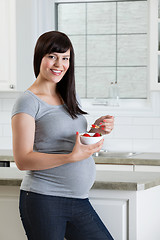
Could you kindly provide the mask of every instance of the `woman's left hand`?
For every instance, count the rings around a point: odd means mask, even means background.
[[[91,129],[90,133],[91,132],[96,132],[100,133],[104,135],[105,134],[109,134],[112,130],[114,126],[114,117],[109,115],[105,115],[107,116],[103,116],[97,119],[94,124],[100,126],[100,128],[96,129]]]

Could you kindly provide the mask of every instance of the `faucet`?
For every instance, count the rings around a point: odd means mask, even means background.
[[[108,152],[108,150],[106,149],[102,149],[98,152],[95,152],[93,155],[93,156],[98,157],[99,156],[99,152]]]

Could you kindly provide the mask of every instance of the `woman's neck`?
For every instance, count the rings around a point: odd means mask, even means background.
[[[53,96],[57,95],[56,86],[56,84],[54,83],[49,82],[49,80],[47,83],[47,80],[44,81],[39,77],[38,76],[34,83],[30,86],[31,87],[27,89],[30,90],[36,94],[36,95],[40,95]]]

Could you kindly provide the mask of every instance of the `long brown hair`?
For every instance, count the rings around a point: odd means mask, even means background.
[[[75,84],[74,63],[74,50],[71,42],[67,35],[61,32],[57,31],[52,31],[42,34],[38,39],[35,47],[34,56],[34,68],[35,76],[38,77],[40,71],[40,67],[41,63],[43,57],[47,54],[54,53],[52,52],[65,53],[69,48],[70,50],[70,64],[68,69],[66,73],[63,77],[60,82],[57,83],[56,89],[57,91],[61,96],[65,104],[66,109],[71,116],[72,118],[76,118],[78,114],[87,114],[86,112],[81,109],[78,102],[76,97]]]

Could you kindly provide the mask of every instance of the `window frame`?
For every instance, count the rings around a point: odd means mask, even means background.
[[[155,59],[154,56],[155,56],[155,52],[153,48],[153,44],[155,37],[151,35],[150,31],[152,23],[151,18],[150,6],[152,5],[151,0],[147,0],[148,2],[148,17],[149,15],[148,22],[148,72],[147,93],[147,98],[145,99],[120,99],[119,101],[119,105],[118,107],[110,106],[99,105],[93,105],[93,99],[83,98],[81,99],[82,105],[86,111],[90,112],[91,113],[97,113],[97,106],[98,106],[98,111],[101,112],[110,112],[110,114],[122,116],[137,116],[156,117],[160,116],[160,96],[159,92],[150,90],[151,80],[151,75],[153,72],[153,66],[151,69],[151,60]],[[76,2],[77,3],[98,2],[98,0],[77,0],[79,1],[71,0],[53,0],[54,2],[54,6],[55,12],[56,14],[56,8],[59,3],[72,3]],[[112,0],[99,0],[99,2],[112,2]],[[126,1],[135,1],[133,0],[120,0],[121,2]],[[154,73],[154,77],[156,75],[155,71],[157,70],[155,69]],[[56,19],[55,21],[55,27],[56,25]],[[113,1],[117,1],[119,0],[115,0]],[[57,17],[55,14],[55,18]],[[142,1],[144,0],[139,0]]]

